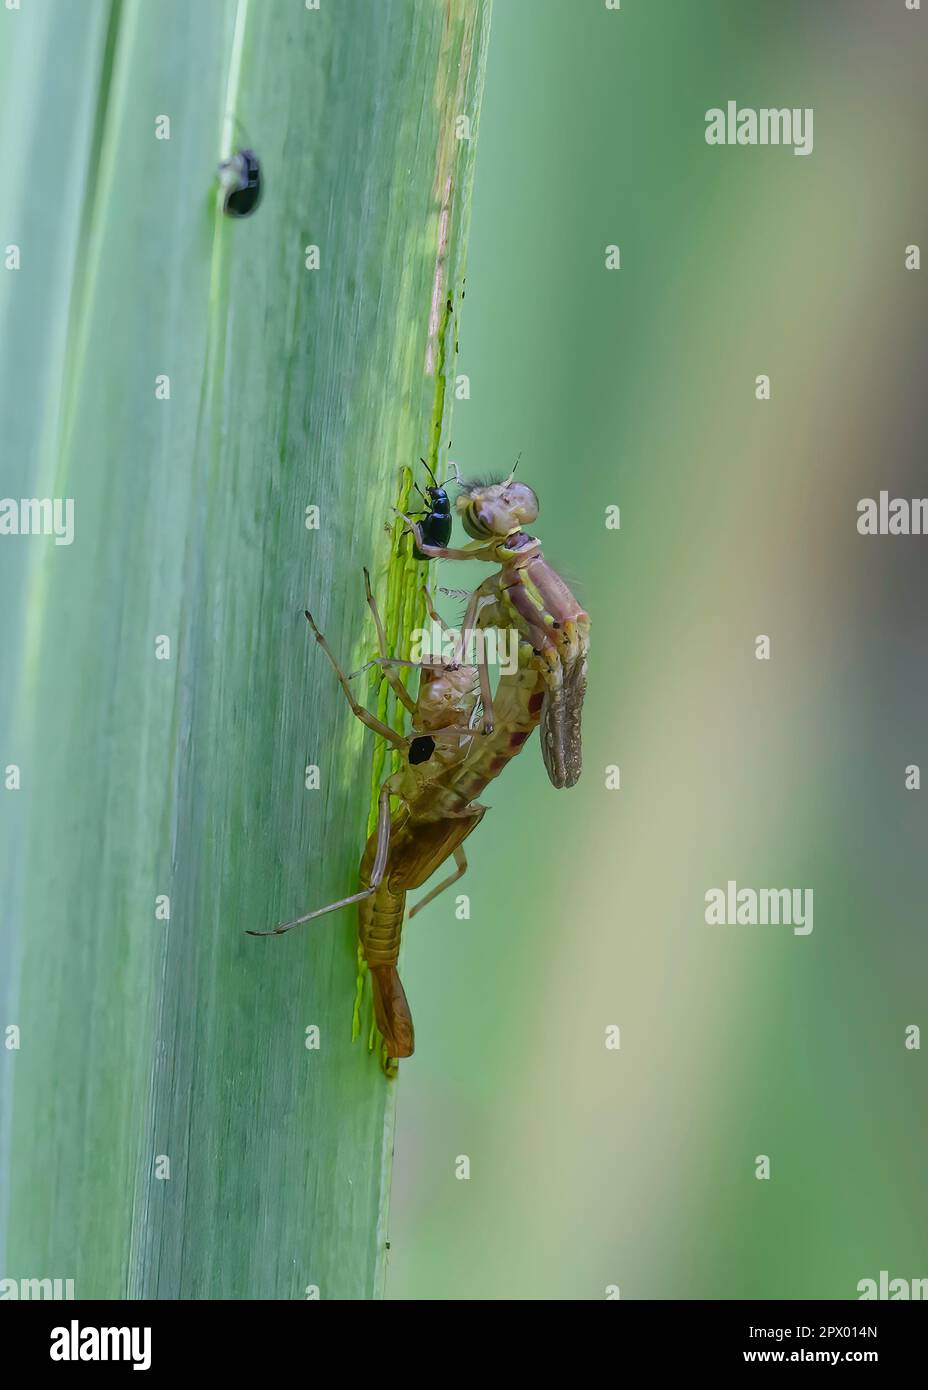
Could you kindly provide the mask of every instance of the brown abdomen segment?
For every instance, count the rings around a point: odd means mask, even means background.
[[[373,897],[359,903],[359,936],[363,954],[370,972],[376,1022],[390,1058],[411,1057],[414,1045],[414,1032],[410,1009],[396,967],[400,945],[406,893],[392,889],[388,877],[380,885]]]

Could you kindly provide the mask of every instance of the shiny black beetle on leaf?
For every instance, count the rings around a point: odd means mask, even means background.
[[[425,459],[420,459],[432,481],[423,494],[417,487],[427,504],[428,510],[422,514],[419,524],[423,540],[426,544],[443,547],[447,545],[452,532],[452,512],[446,488],[438,484],[432,471]],[[412,552],[415,559],[424,561],[429,558],[420,551],[414,542]]]

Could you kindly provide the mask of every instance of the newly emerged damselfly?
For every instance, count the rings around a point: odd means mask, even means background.
[[[463,628],[515,627],[532,649],[543,674],[545,693],[541,735],[543,760],[554,787],[575,786],[582,770],[581,713],[586,688],[590,619],[559,574],[544,558],[539,541],[521,528],[537,519],[539,507],[535,492],[509,475],[504,481],[460,481],[461,492],[455,503],[466,531],[474,539],[468,547],[452,548],[430,544],[414,519],[403,514],[420,551],[429,559],[482,560],[500,567],[471,594]],[[491,725],[496,711],[485,703],[484,717]]]

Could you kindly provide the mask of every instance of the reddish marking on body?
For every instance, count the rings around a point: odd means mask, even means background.
[[[528,705],[528,709],[530,713],[535,714],[539,712],[544,701],[544,692],[536,692],[529,698]]]
[[[512,734],[510,738],[510,747],[515,748],[520,748],[529,736],[529,731],[520,731]]]

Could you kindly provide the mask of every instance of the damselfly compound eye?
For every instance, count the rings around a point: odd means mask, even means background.
[[[231,217],[247,217],[255,210],[260,200],[262,189],[262,179],[259,159],[252,149],[240,149],[219,165],[219,176],[223,194],[223,212]]]
[[[486,481],[460,482],[462,493],[456,500],[456,506],[466,531],[473,539],[488,540],[494,537],[505,537],[526,524],[533,522],[538,517],[538,500],[532,489],[526,485],[513,481],[511,477],[503,482]]]

